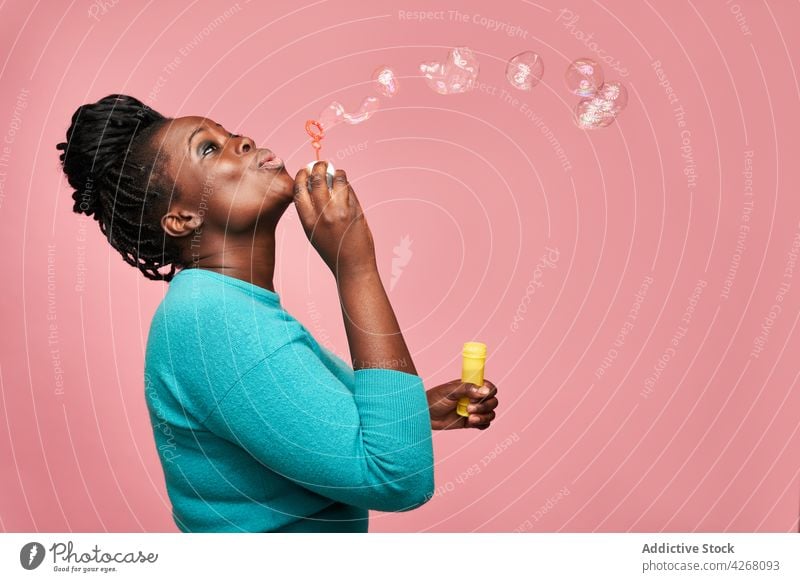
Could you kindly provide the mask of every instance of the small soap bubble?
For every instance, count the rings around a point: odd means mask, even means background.
[[[581,58],[571,63],[568,67],[565,76],[565,81],[570,92],[581,97],[590,97],[594,95],[599,88],[603,85],[604,75],[601,67],[595,62],[590,59]]]
[[[393,70],[385,65],[376,69],[373,73],[372,77],[373,81],[373,85],[379,93],[387,97],[393,97],[398,93],[399,87],[399,83]]]
[[[509,83],[514,87],[520,90],[529,91],[538,84],[541,79],[544,70],[542,58],[536,53],[531,51],[525,51],[513,57],[508,63],[506,69],[506,77]]]
[[[473,52],[467,47],[455,47],[449,51],[447,61],[443,62],[422,62],[419,67],[430,88],[439,94],[449,94],[462,93],[472,90],[476,83],[479,72],[479,63]]]

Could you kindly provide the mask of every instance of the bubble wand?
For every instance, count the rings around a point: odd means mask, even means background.
[[[315,163],[320,161],[321,140],[325,137],[324,128],[320,122],[315,120],[307,120],[305,127],[305,131],[311,138],[311,145],[315,153],[315,161],[309,163],[306,167],[307,172],[310,174]],[[335,169],[331,162],[326,160],[327,169],[326,170],[326,176],[328,188],[332,188]],[[309,184],[308,189],[311,189]]]

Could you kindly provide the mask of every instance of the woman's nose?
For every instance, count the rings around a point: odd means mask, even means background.
[[[253,140],[248,137],[241,137],[238,142],[236,146],[236,150],[238,154],[243,154],[248,152],[252,149],[255,149],[255,144]]]

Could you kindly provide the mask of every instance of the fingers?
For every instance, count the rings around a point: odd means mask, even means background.
[[[337,169],[334,174],[333,183],[333,190],[332,194],[335,195],[339,193],[346,192],[350,187],[345,171],[341,169]]]
[[[494,410],[498,405],[498,398],[492,398],[487,400],[471,400],[472,403],[467,406],[467,412],[471,413],[484,414]]]
[[[467,407],[469,415],[467,419],[467,427],[482,430],[488,428],[496,416],[495,409],[499,403],[496,396],[497,388],[492,381],[484,379],[483,385],[479,387],[474,385],[470,385],[469,395],[470,403]]]
[[[357,218],[363,216],[363,212],[358,198],[348,179],[344,170],[336,170],[334,174],[333,183],[333,198],[340,198],[348,206],[354,209]]]
[[[470,414],[467,420],[469,428],[474,428],[484,429],[489,427],[491,422],[492,422],[497,414],[493,411],[485,414]]]
[[[485,386],[480,387],[470,383],[466,383],[458,379],[447,383],[449,390],[447,394],[447,397],[452,400],[458,400],[464,397],[475,398],[483,398],[489,394],[491,389]],[[485,388],[485,392],[480,391]]]
[[[313,206],[311,198],[307,188],[308,173],[304,167],[296,175],[294,183],[294,202],[297,209],[298,213],[302,219],[313,219]]]
[[[313,165],[308,181],[310,188],[310,195],[316,208],[324,208],[326,204],[330,201],[331,194],[328,188],[327,181],[327,162],[320,160]]]
[[[468,394],[470,398],[488,399],[494,396],[497,392],[497,388],[494,384],[485,379],[483,385],[480,387],[472,384],[468,384]]]
[[[488,380],[484,379],[484,384],[482,384],[490,389],[487,398],[490,398],[494,396],[497,392],[497,388],[495,384]]]

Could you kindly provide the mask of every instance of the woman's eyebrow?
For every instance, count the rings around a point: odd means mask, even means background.
[[[201,131],[207,129],[207,126],[201,125],[200,125],[193,130],[189,136],[188,140],[187,141],[187,149],[191,149],[191,142],[194,136]],[[214,124],[219,127],[222,127],[222,125],[218,123]]]

